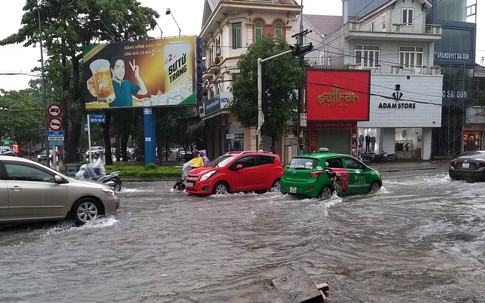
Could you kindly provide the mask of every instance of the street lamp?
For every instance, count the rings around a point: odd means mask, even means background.
[[[264,114],[262,108],[262,63],[275,58],[286,54],[291,52],[295,56],[302,55],[311,51],[313,47],[312,43],[307,44],[309,45],[303,46],[298,45],[290,46],[290,50],[285,51],[281,53],[274,55],[264,59],[258,58],[257,61],[257,74],[258,102],[257,108],[258,110],[258,114],[257,131],[256,135],[257,137],[256,142],[257,142],[256,146],[256,150],[263,148],[262,136],[261,132],[261,128],[264,122]]]
[[[171,10],[172,9],[168,8],[167,7],[166,12],[165,14],[167,15],[171,15],[179,31],[179,38],[181,35],[181,30],[179,26],[172,13],[171,14]]]
[[[263,147],[261,129],[264,122],[264,114],[262,108],[262,63],[288,53],[294,51],[290,49],[286,51],[269,57],[264,59],[258,58],[257,61],[257,79],[258,97],[257,102],[258,100],[257,107],[258,111],[257,134],[256,132],[257,139],[256,150],[261,149],[262,151]]]
[[[160,31],[160,38],[162,38],[163,34],[163,32],[159,25],[158,26],[158,22],[157,21],[156,25]]]
[[[44,64],[43,49],[42,32],[41,21],[40,6],[38,2],[37,4],[38,21],[39,31],[40,56],[41,62],[42,87],[42,95],[44,106],[45,115],[45,119],[46,151],[46,158],[47,166],[50,167],[49,148],[49,140],[48,142],[49,133],[48,112],[47,107],[46,86],[45,73]]]

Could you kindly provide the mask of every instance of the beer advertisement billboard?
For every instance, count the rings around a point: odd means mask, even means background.
[[[196,36],[187,36],[149,40],[111,43],[85,46],[83,50],[83,57],[84,89],[83,93],[86,109],[99,109],[135,107],[182,106],[196,106],[196,53]]]
[[[369,121],[370,79],[370,71],[366,70],[307,70],[307,89],[306,93],[307,97],[307,121],[325,120],[330,121]]]

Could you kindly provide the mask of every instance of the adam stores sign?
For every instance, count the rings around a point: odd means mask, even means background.
[[[369,121],[369,113],[370,71],[352,70],[307,70],[307,118],[309,121],[323,120],[358,121]]]

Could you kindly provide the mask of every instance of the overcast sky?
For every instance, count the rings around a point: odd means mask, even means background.
[[[160,16],[158,23],[163,32],[163,37],[178,36],[178,30],[176,23],[179,25],[182,35],[197,35],[200,31],[201,26],[203,5],[206,0],[178,0],[174,1],[162,0],[139,0],[143,6],[147,6],[152,8],[159,12]],[[26,75],[0,75],[0,89],[9,90],[20,90],[28,87],[28,82],[33,76],[31,69],[36,66],[40,66],[40,47],[32,47],[26,48],[19,45],[11,45],[7,46],[0,46],[0,74],[9,73],[22,73]],[[8,5],[3,5],[0,11],[0,38],[2,39],[16,32],[20,26],[21,18],[23,14],[22,8],[26,2],[22,0],[9,1]],[[304,0],[304,14],[341,15],[341,0]],[[485,39],[483,42],[478,37],[482,37],[484,34],[478,22],[477,38],[478,42],[477,49],[479,52],[475,58],[479,64],[481,56],[485,56]],[[160,36],[160,30],[157,28],[151,35],[156,36]],[[168,7],[171,9],[172,15],[164,15]],[[478,6],[478,16],[482,15],[480,6]],[[301,0],[296,1],[300,3]]]

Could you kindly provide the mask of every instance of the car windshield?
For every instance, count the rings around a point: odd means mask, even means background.
[[[211,162],[209,166],[212,167],[223,167],[229,164],[235,157],[234,155],[222,155]]]
[[[319,159],[313,158],[307,158],[299,157],[297,158],[293,158],[288,166],[288,168],[293,169],[312,169],[316,168],[319,162]]]

